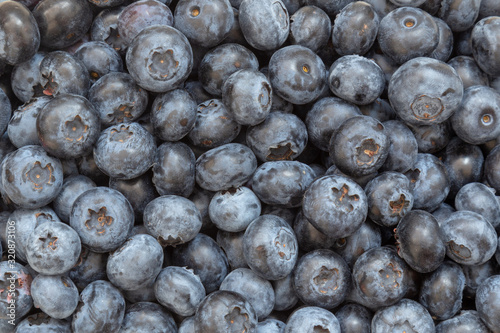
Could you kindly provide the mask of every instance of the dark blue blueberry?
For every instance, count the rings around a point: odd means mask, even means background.
[[[25,103],[29,102],[33,97],[37,97],[43,94],[43,88],[41,85],[41,81],[42,77],[39,68],[41,62],[47,53],[42,51],[40,51],[33,55],[29,60],[14,66],[11,76],[11,87],[16,97],[21,101]]]
[[[77,307],[79,300],[79,293],[77,288],[71,279],[63,275],[59,275],[51,276],[39,274],[33,280],[31,286],[31,290],[34,306],[38,308],[51,317],[57,319],[63,319],[71,316]]]
[[[319,231],[306,219],[300,210],[297,214],[293,223],[293,228],[296,235],[300,250],[307,252],[312,251],[318,249],[324,249],[331,248],[335,244],[336,238],[330,237],[324,234]]]
[[[119,54],[108,44],[102,41],[91,41],[82,44],[75,52],[74,56],[78,59],[83,62],[89,73],[90,79],[92,84],[105,75],[112,72],[123,72],[123,61]]]
[[[228,34],[234,22],[234,14],[229,0],[215,0],[207,2],[202,0],[180,0],[175,8],[174,16],[175,20],[175,28],[181,31],[193,44],[197,44],[207,48],[217,46]]]
[[[500,203],[495,195],[494,190],[484,184],[477,182],[471,182],[461,187],[455,198],[455,208],[459,211],[470,211],[475,212],[481,215],[495,228],[500,225]]]
[[[222,248],[227,257],[229,265],[232,270],[239,268],[249,268],[244,257],[243,248],[243,241],[244,231],[240,232],[231,232],[219,230],[218,229],[216,237],[217,244]]]
[[[481,0],[472,0],[468,1],[458,0],[447,0],[442,3],[440,10],[437,14],[440,18],[450,27],[453,32],[461,32],[473,27],[476,20],[479,14]]]
[[[80,302],[72,317],[71,329],[75,332],[87,333],[104,332],[114,332],[119,330],[124,320],[125,312],[125,301],[121,292],[108,281],[99,280],[89,284],[80,294]]]
[[[255,272],[247,268],[237,268],[228,274],[223,281],[219,289],[236,292],[245,298],[252,306],[259,320],[265,319],[273,310],[275,302],[275,294],[272,286],[270,282],[256,274]]]
[[[96,15],[94,19],[90,30],[90,34],[91,40],[96,41],[104,41],[120,54],[122,55],[126,52],[128,45],[125,41],[120,35],[118,31],[118,18],[120,14],[125,7],[116,7],[103,10]]]
[[[482,320],[491,331],[497,332],[500,325],[500,275],[494,275],[484,281],[477,290],[475,301],[476,308]]]
[[[453,136],[453,131],[449,120],[439,123],[432,123],[428,125],[409,125],[409,127],[413,133],[418,145],[418,151],[421,153],[428,153],[433,154],[438,152],[446,147]]]
[[[410,332],[413,331],[415,332],[430,333],[435,331],[435,326],[432,318],[428,311],[419,303],[410,299],[405,298],[395,304],[379,310],[374,314],[371,325],[371,333],[386,333],[392,331]]]
[[[185,317],[194,315],[199,303],[205,298],[206,294],[205,289],[201,281],[199,276],[195,274],[192,270],[184,267],[168,266],[161,270],[154,283],[154,294],[159,303],[174,313]]]
[[[104,187],[98,187],[89,190],[80,195],[74,202],[69,222],[72,228],[77,231],[81,239],[83,245],[86,245],[92,251],[101,253],[116,250],[128,237],[134,224],[134,215],[132,207],[126,198],[119,191]]]
[[[346,333],[371,333],[371,321],[373,316],[371,312],[366,308],[361,305],[354,303],[347,303],[340,308],[335,314],[340,324],[341,332]]]
[[[500,191],[500,145],[497,145],[486,157],[484,164],[484,177],[487,183],[497,191]]]
[[[460,311],[462,312],[454,317],[447,320],[442,321],[436,325],[436,333],[448,333],[465,332],[486,333],[490,332],[485,324],[478,315],[477,311],[471,310]]]
[[[32,99],[18,108],[14,111],[8,125],[7,130],[8,135],[11,142],[15,147],[19,148],[26,145],[38,145],[40,144],[37,131],[36,124],[37,117],[43,106],[51,100],[50,97],[45,96]]]
[[[23,332],[28,333],[55,332],[60,333],[71,333],[71,321],[58,319],[55,319],[46,314],[42,312],[38,312],[38,313],[30,315],[26,317],[15,326],[15,332],[19,333]],[[9,325],[11,328],[12,326],[10,323]]]
[[[27,269],[17,262],[11,265],[6,261],[0,261],[0,319],[5,320],[9,320],[21,318],[25,315],[32,309],[33,303],[30,289],[32,281],[32,276]],[[14,300],[15,304],[14,311],[12,308],[8,308],[11,300]],[[11,286],[13,282],[14,286],[12,288]]]
[[[314,306],[305,306],[294,311],[288,318],[286,324],[285,333],[291,333],[314,332],[314,331],[323,332],[340,333],[341,331],[340,325],[338,320],[332,312],[322,308]]]
[[[238,187],[238,188],[217,192],[213,197],[209,206],[209,215],[211,220],[218,229],[231,232],[237,232],[244,231],[253,220],[260,216],[261,212],[261,204],[259,199],[253,191],[246,187]]]
[[[318,50],[326,45],[330,37],[332,30],[332,24],[330,19],[326,13],[321,9],[315,6],[303,6],[294,13],[290,18],[290,30],[289,39],[292,45],[300,45],[309,48],[314,52],[317,52]]]
[[[149,302],[138,302],[128,307],[126,310],[122,325],[118,332],[125,333],[132,333],[140,331],[155,332],[177,332],[177,326],[172,315],[161,306],[155,303]]]
[[[469,56],[458,56],[449,60],[447,63],[454,68],[462,80],[464,88],[465,89],[475,85],[489,85],[489,80],[487,74],[482,71],[477,64],[473,58]]]
[[[43,223],[37,226],[32,232],[28,238],[25,250],[27,261],[32,268],[39,273],[46,275],[58,275],[68,272],[78,261],[81,250],[81,242],[78,233],[72,228],[66,224],[61,222],[52,222],[50,223]]]
[[[438,60],[446,62],[449,58],[453,50],[453,44],[454,40],[453,37],[453,33],[447,23],[437,17],[433,17],[433,21],[434,20],[438,28],[439,32],[439,40],[438,44],[435,48],[430,55],[430,57]]]
[[[270,280],[276,280],[284,278],[291,273],[298,259],[298,246],[297,239],[291,226],[283,219],[274,215],[261,215],[248,226],[243,237],[243,243],[244,255],[248,265],[255,273],[264,278]]]
[[[183,197],[175,195],[166,195],[157,198],[151,201],[144,210],[143,221],[148,233],[154,237],[163,246],[175,246],[186,243],[194,238],[200,230],[202,225],[201,215],[193,202]]]
[[[68,277],[72,279],[72,280],[80,291],[84,289],[89,283],[99,280],[103,280],[107,278],[106,271],[107,254],[97,253],[90,250],[87,247],[83,246],[82,247],[81,253],[77,263],[75,265],[68,273]]]
[[[275,294],[275,301],[274,310],[279,311],[284,311],[292,309],[297,303],[299,299],[294,289],[293,282],[293,270],[292,273],[281,279],[272,281],[271,282],[273,286]]]
[[[285,323],[277,319],[267,319],[262,321],[257,324],[257,332],[260,333],[284,333],[284,332],[286,325]]]

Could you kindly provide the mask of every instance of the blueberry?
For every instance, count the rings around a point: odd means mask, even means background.
[[[101,253],[115,250],[127,239],[134,223],[134,214],[131,206],[127,199],[119,192],[110,188],[100,187],[88,190],[79,196],[74,203],[70,217],[70,226],[76,230],[82,241],[82,244],[87,246],[92,251]]]
[[[183,197],[174,195],[166,195],[157,198],[151,201],[144,210],[144,214],[143,219],[147,232],[155,238],[163,246],[176,246],[187,242],[195,238],[202,226],[201,217],[200,213],[193,202]]]
[[[150,115],[152,124],[156,135],[161,139],[165,141],[178,141],[187,135],[191,130],[195,124],[196,119],[197,103],[195,99],[190,95],[189,90],[177,89],[158,95],[155,99],[152,106]]]
[[[36,123],[37,117],[43,106],[50,101],[50,97],[46,96],[34,98],[21,106],[14,111],[7,127],[7,132],[10,140],[13,145],[18,148],[28,145],[38,145],[40,144],[36,127]]]
[[[296,216],[294,221],[293,226],[294,231],[297,238],[297,241],[301,250],[308,252],[318,249],[324,249],[331,248],[335,243],[336,239],[328,236],[319,231],[306,219],[301,211],[299,211]]]
[[[33,306],[33,302],[30,289],[32,282],[32,277],[28,270],[20,264],[16,262],[11,265],[6,261],[2,261],[0,264],[0,315],[0,319],[5,320],[11,320],[13,316],[8,315],[13,313],[8,307],[10,303],[8,302],[13,299],[15,300],[15,317],[21,318],[29,312]],[[14,286],[10,287],[13,282]]]
[[[223,290],[218,290],[205,297],[197,309],[195,316],[195,324],[199,332],[254,332],[257,324],[257,316],[251,304],[242,296],[235,292]]]
[[[213,47],[219,44],[228,34],[233,25],[234,19],[233,11],[229,0],[217,0],[208,2],[197,0],[180,0],[175,8],[174,16],[175,20],[175,27],[183,33],[193,44],[197,44],[207,48]]]
[[[81,242],[77,232],[65,223],[59,222],[52,222],[38,225],[31,233],[27,240],[26,249],[26,255],[27,261],[32,268],[39,273],[47,275],[59,275],[67,272],[77,263],[81,250]]]
[[[41,108],[37,117],[36,126],[39,139],[42,146],[49,153],[59,158],[70,159],[88,155],[91,151],[99,136],[100,132],[100,124],[98,114],[96,110],[90,102],[82,96],[67,94],[59,94]]]
[[[273,286],[275,295],[275,301],[274,310],[279,311],[283,311],[292,309],[298,302],[298,297],[294,290],[293,281],[293,272],[282,279],[271,281]]]
[[[228,273],[229,269],[227,258],[223,251],[213,239],[203,233],[198,233],[195,238],[188,242],[175,247],[172,252],[172,265],[177,266],[191,268],[197,276],[199,276],[205,288],[207,295],[219,289],[222,282]]]
[[[99,280],[89,284],[80,294],[80,302],[75,312],[73,313],[71,327],[74,332],[108,332],[118,331],[123,323],[125,314],[125,301],[121,292],[108,281]]]
[[[340,308],[335,314],[339,322],[342,332],[349,333],[369,333],[371,329],[371,325],[372,315],[371,311],[361,305],[354,303],[348,303]]]
[[[500,27],[500,19],[496,16],[484,18],[475,24],[471,34],[472,51],[474,58],[481,69],[487,74],[494,76],[500,75],[500,63],[498,62],[497,55],[499,51],[499,44],[492,36],[496,35]]]
[[[111,126],[101,132],[93,150],[96,166],[108,176],[119,179],[130,179],[138,177],[146,172],[153,164],[156,147],[153,136],[143,127],[138,123],[131,123]]]
[[[476,307],[480,317],[489,329],[493,331],[493,332],[498,331],[498,327],[500,327],[500,310],[499,306],[500,288],[500,275],[494,275],[485,280],[479,287],[477,291],[475,302]]]
[[[335,19],[332,32],[332,41],[335,51],[340,55],[346,55],[355,54],[362,55],[366,53],[374,43],[376,39],[379,27],[380,19],[374,7],[368,3],[355,1],[348,4],[343,8]]]
[[[92,282],[99,280],[103,280],[107,278],[106,271],[106,266],[108,255],[107,253],[97,253],[90,250],[87,247],[83,246],[78,261],[72,269],[68,272],[68,276],[75,284],[80,291]]]
[[[239,23],[244,36],[248,43],[253,47],[258,50],[268,51],[278,49],[286,40],[289,34],[289,14],[287,9],[281,0],[274,1],[268,0],[263,1],[257,0],[243,0],[239,7]]]
[[[125,53],[127,49],[128,45],[122,36],[121,37],[118,31],[118,18],[124,7],[118,7],[106,9],[101,11],[100,13],[96,15],[92,23],[90,31],[91,40],[96,41],[103,41],[105,42],[121,55]]]
[[[16,325],[16,333],[18,332],[35,333],[47,331],[53,332],[64,333],[71,333],[71,322],[66,320],[59,319],[55,319],[46,314],[42,312],[38,312],[38,313],[27,316],[21,321]]]
[[[63,319],[71,316],[78,304],[79,298],[79,293],[77,288],[71,279],[63,275],[50,276],[40,274],[35,277],[31,285],[31,290],[34,306],[41,309],[45,313],[56,319]]]
[[[406,123],[416,125],[423,125],[442,122],[449,118],[459,108],[463,95],[463,85],[462,81],[455,70],[450,66],[438,60],[430,58],[419,57],[411,60],[403,64],[392,76],[389,82],[388,95],[391,104],[399,117]]]
[[[340,325],[338,320],[332,312],[316,306],[305,306],[294,311],[288,318],[286,324],[285,333],[314,332],[315,330],[319,332],[324,331],[322,332],[340,333],[341,331]]]
[[[161,270],[154,283],[154,291],[157,301],[169,310],[181,316],[193,316],[199,304],[206,296],[205,289],[199,277],[191,270],[184,267],[169,266]]]
[[[41,81],[42,77],[39,68],[40,63],[46,55],[46,52],[41,51],[36,53],[28,60],[22,63],[15,65],[12,71],[11,78],[11,87],[16,97],[21,101],[25,103],[29,102],[34,97],[38,97],[43,94],[43,88],[41,85]]]
[[[38,25],[32,12],[26,6],[19,2],[13,1],[5,1],[0,4],[0,33],[3,37],[0,41],[0,62],[4,62],[11,65],[19,64],[29,60],[38,51],[40,44],[40,34]]]
[[[236,292],[242,296],[250,303],[256,314],[258,319],[262,320],[268,317],[274,307],[275,301],[275,294],[272,286],[270,282],[256,274],[255,272],[247,268],[237,268],[228,274],[222,282],[219,290],[226,290]]]
[[[386,80],[383,71],[374,61],[367,58],[355,55],[348,55],[340,58],[335,61],[330,68],[329,73],[328,81],[330,89],[335,95],[349,102],[360,105],[366,105],[375,101],[383,92],[386,84]]]
[[[286,325],[285,323],[279,320],[275,319],[267,319],[263,321],[262,321],[257,324],[257,333],[284,333],[284,332]]]
[[[320,8],[313,6],[303,6],[294,13],[290,18],[290,30],[289,39],[292,45],[299,45],[310,48],[312,51],[317,52],[318,50],[326,45],[330,37],[332,28],[331,29],[332,24],[330,19],[326,13]]]
[[[326,12],[329,16],[334,17],[339,13],[340,10],[353,1],[351,0],[341,0],[333,2],[332,2],[328,0],[305,0],[304,3],[305,5],[316,6],[320,8]]]
[[[102,41],[91,41],[82,44],[74,53],[75,57],[83,62],[89,73],[91,83],[94,83],[103,76],[112,72],[123,72],[123,62],[119,54],[108,44]]]
[[[196,183],[205,190],[214,191],[228,190],[232,187],[237,187],[242,185],[248,181],[252,176],[257,167],[257,160],[251,149],[244,145],[236,143],[230,143],[214,148],[202,154],[196,161]]]
[[[52,201],[59,193],[62,187],[63,179],[62,167],[61,163],[58,159],[47,154],[41,146],[29,145],[20,148],[6,156],[1,164],[2,192],[12,201],[23,208],[38,208],[46,205]]]
[[[294,104],[302,105],[313,101],[320,96],[326,83],[326,68],[321,58],[308,48],[298,45],[290,45],[282,48],[274,52],[269,62],[269,76],[273,91],[280,97]]]
[[[130,45],[133,39],[144,29],[150,26],[156,25],[173,26],[174,18],[172,13],[169,7],[159,1],[153,0],[142,0],[133,2],[126,6],[121,12],[118,18],[117,30],[120,36],[124,41],[126,43]]]
[[[450,122],[449,120],[439,123],[432,123],[428,125],[410,125],[409,127],[413,133],[418,145],[418,151],[422,153],[429,153],[433,154],[438,152],[446,147],[453,136],[453,133]]]
[[[123,333],[131,333],[136,332],[139,330],[143,330],[153,332],[177,332],[177,326],[171,314],[158,304],[150,302],[138,302],[127,308],[125,314],[122,325],[119,331]]]
[[[305,192],[302,207],[302,211],[311,224],[326,235],[333,238],[340,238],[348,236],[354,233],[361,225],[364,221],[367,215],[368,207],[367,198],[365,193],[360,186],[350,179],[343,176],[331,175],[333,176],[325,176],[315,180]]]
[[[441,8],[438,13],[438,15],[441,19],[445,21],[448,26],[455,32],[461,32],[471,28],[474,24],[478,16],[481,4],[481,0],[464,1],[462,0],[447,0],[442,3]]]
[[[472,211],[480,214],[495,228],[500,225],[500,203],[491,188],[479,182],[471,182],[461,187],[455,198],[455,208],[459,211]]]
[[[229,265],[232,270],[239,268],[248,268],[243,252],[243,241],[244,231],[238,232],[231,232],[219,230],[218,229],[216,237],[217,244],[219,245],[226,255]]]
[[[448,64],[454,68],[462,80],[464,88],[464,90],[472,86],[477,85],[482,85],[489,86],[489,80],[487,74],[483,72],[473,58],[469,56],[458,56],[449,60]]]
[[[481,333],[488,333],[489,330],[485,324],[478,315],[477,311],[471,310],[467,310],[459,312],[461,313],[452,318],[442,321],[436,325],[436,333],[447,333],[458,332],[462,331],[465,332],[467,331]]]
[[[484,177],[488,184],[496,190],[499,191],[500,189],[500,170],[498,161],[500,157],[500,147],[497,146],[487,155],[484,164]]]
[[[98,113],[101,124],[105,126],[114,125],[121,123],[127,123],[136,121],[146,110],[148,102],[148,96],[147,92],[138,86],[129,74],[116,72],[104,73],[92,86],[89,91],[89,100],[94,106]]]
[[[430,333],[435,331],[435,326],[431,316],[425,308],[417,302],[409,299],[402,299],[401,301],[391,306],[378,310],[374,315],[371,326],[371,333],[379,333],[393,331],[411,331],[425,333]]]
[[[453,34],[452,30],[447,23],[440,19],[433,16],[433,19],[438,27],[439,33],[439,41],[436,47],[430,55],[430,57],[438,60],[446,62],[449,58],[453,50]]]
[[[139,86],[153,92],[165,92],[179,87],[188,76],[191,71],[193,64],[193,55],[191,47],[186,37],[176,29],[169,26],[151,26],[142,30],[133,40],[128,48],[126,56],[126,63],[129,73]]]

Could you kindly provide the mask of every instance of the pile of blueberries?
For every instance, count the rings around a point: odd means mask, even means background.
[[[500,0],[0,0],[0,254],[0,333],[129,333],[134,332],[227,333],[453,332],[500,333],[500,221],[500,173]]]

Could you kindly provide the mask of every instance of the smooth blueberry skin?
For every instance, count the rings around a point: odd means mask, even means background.
[[[15,65],[29,60],[38,51],[40,44],[40,34],[37,22],[31,11],[24,5],[18,2],[8,2],[6,1],[0,4],[0,31],[3,37],[0,41],[0,47],[2,50],[0,53],[0,62],[4,62],[10,65]]]
[[[237,232],[244,231],[249,224],[256,218],[260,216],[261,212],[261,205],[260,201],[253,191],[246,187],[240,187],[231,190],[218,192],[213,196],[209,206],[209,214],[210,218],[216,227],[220,230],[232,232]]]
[[[334,97],[326,97],[316,101],[311,109],[307,114],[305,119],[305,123],[307,127],[308,137],[309,142],[310,142],[323,151],[328,151],[330,139],[337,128],[346,120],[355,116],[362,115],[359,107],[340,98]]]
[[[75,283],[79,291],[83,290],[89,283],[99,280],[103,280],[107,278],[106,271],[106,266],[108,255],[107,253],[97,253],[90,250],[85,246],[83,246],[78,261],[72,269],[67,273],[69,278]]]
[[[92,103],[82,96],[70,94],[60,94],[44,105],[37,117],[36,125],[38,136],[40,143],[45,150],[52,155],[60,158],[69,159],[75,158],[87,155],[92,152],[92,149],[100,134],[100,123],[98,114]]]
[[[197,108],[197,113],[195,123],[188,135],[190,142],[197,147],[204,148],[214,148],[231,142],[239,135],[242,126],[234,120],[227,108],[221,100],[217,99],[210,99],[199,104]]]
[[[90,36],[92,41],[104,41],[122,56],[125,53],[128,47],[128,45],[118,31],[118,18],[124,8],[122,5],[114,8],[104,9],[95,16],[90,29]]]
[[[326,83],[326,79],[327,71],[321,58],[308,48],[298,45],[286,46],[274,52],[269,62],[269,76],[273,91],[280,97],[294,104],[302,105],[316,100],[321,94]]]
[[[476,308],[481,319],[485,323],[488,328],[494,332],[498,332],[498,328],[500,327],[500,279],[500,275],[493,275],[484,281],[479,287],[476,294],[475,302]]]
[[[1,166],[2,188],[2,193],[5,195],[17,205],[23,208],[30,208],[32,209],[42,207],[51,202],[59,193],[62,187],[63,177],[62,166],[60,160],[47,154],[47,152],[40,146],[32,145],[24,146],[9,154],[3,160]]]
[[[286,324],[285,333],[314,332],[314,330],[322,330],[326,332],[336,333],[340,333],[341,331],[340,325],[338,320],[332,312],[322,308],[314,306],[305,306],[294,311],[288,318]]]
[[[412,210],[401,219],[398,224],[396,230],[396,237],[398,242],[399,254],[411,268],[420,273],[429,273],[440,267],[444,260],[446,255],[446,247],[444,234],[441,229],[437,220],[433,215],[425,211],[419,210]]]
[[[154,294],[159,303],[174,313],[186,317],[194,315],[199,303],[205,298],[206,294],[205,289],[199,277],[191,270],[184,267],[168,266],[161,270],[154,283]]]
[[[294,13],[290,18],[290,30],[289,39],[292,45],[299,45],[310,48],[313,52],[317,52],[320,48],[325,46],[330,38],[332,27],[331,21],[327,14],[320,8],[313,6],[303,6]]]
[[[210,237],[199,232],[194,239],[184,244],[174,247],[172,251],[172,265],[176,266],[185,267],[193,270],[195,274],[199,276],[205,288],[207,295],[219,289],[220,285],[229,271],[229,266],[227,258],[224,252],[216,242]]]
[[[214,192],[223,190],[227,190],[233,187],[238,187],[250,180],[257,167],[257,159],[251,149],[243,144],[235,143],[230,143],[211,149],[199,156],[196,162],[196,169],[195,173],[196,183],[203,189]]]
[[[234,73],[225,80],[222,89],[222,101],[226,107],[229,113],[235,121],[241,125],[248,125],[252,126],[260,123],[265,120],[271,110],[273,94],[271,84],[266,76],[258,71],[250,69],[243,69]]]
[[[40,63],[47,53],[43,51],[39,51],[27,60],[13,67],[11,77],[11,88],[16,97],[22,102],[27,103],[36,95],[41,95],[37,88],[41,81],[41,74],[39,68]]]
[[[462,80],[464,86],[464,90],[472,86],[477,85],[482,85],[489,86],[489,80],[487,74],[482,71],[479,67],[475,60],[469,56],[457,56],[446,62],[455,69]]]
[[[413,197],[411,193],[409,179],[402,174],[395,172],[385,172],[378,175],[365,186],[365,192],[367,196],[369,209],[368,216],[373,222],[383,226],[395,226],[406,214],[410,212],[413,206]]]
[[[178,333],[185,333],[196,332],[197,327],[196,324],[196,319],[194,315],[193,316],[187,317],[183,319],[178,328]]]
[[[374,309],[394,304],[402,299],[408,290],[410,277],[408,267],[404,260],[397,255],[396,251],[389,247],[383,246],[384,247],[374,248],[367,251],[360,256],[355,263],[352,270],[353,282],[354,287],[359,294],[364,305]]]
[[[372,174],[381,168],[388,156],[389,140],[386,129],[379,121],[372,117],[363,115],[350,118],[344,121],[333,134],[330,140],[329,149],[330,157],[338,169],[347,175],[357,177]]]
[[[381,19],[378,32],[377,40],[382,51],[396,63],[402,64],[413,58],[427,56],[437,47],[439,40],[439,30],[431,15],[419,8],[405,7],[401,7],[391,11],[390,13]]]
[[[352,2],[341,9],[340,13],[336,17],[334,22],[331,36],[333,45],[336,52],[340,55],[349,55],[353,54],[362,55],[366,53],[372,46],[376,39],[380,22],[380,18],[373,6],[368,3]]]
[[[383,71],[374,61],[367,58],[355,55],[347,55],[336,60],[332,65],[329,70],[328,82],[330,90],[337,96],[349,102],[359,105],[366,105],[372,103],[382,94],[386,85],[386,79]]]
[[[454,261],[460,264],[469,265],[476,265],[483,264],[494,256],[497,247],[498,241],[496,232],[492,225],[481,215],[477,213],[469,211],[458,211],[449,215],[447,219],[442,222],[441,227],[447,247],[447,256]]]
[[[351,2],[353,1],[349,0],[343,0],[332,2],[328,0],[305,0],[303,4],[311,6],[316,6],[320,8],[326,12],[330,17],[335,17],[342,9],[343,8]]]
[[[51,96],[56,96],[60,94],[72,94],[79,95],[86,97],[91,84],[90,80],[90,76],[87,69],[82,61],[69,53],[64,51],[53,51],[45,55],[40,64],[39,68],[41,76],[40,83],[41,87],[38,87],[44,95]]]
[[[82,244],[87,246],[92,251],[100,253],[109,252],[118,248],[128,237],[134,224],[134,212],[128,200],[119,191],[104,187],[98,187],[89,190],[80,195],[74,203],[70,217],[70,224],[78,233],[82,241]]]
[[[123,61],[119,53],[108,44],[102,41],[90,41],[82,44],[74,53],[75,57],[83,62],[89,73],[90,79],[92,84],[105,75],[112,72],[123,72]]]
[[[117,28],[120,35],[129,46],[133,39],[144,29],[150,26],[157,25],[173,26],[174,18],[170,8],[161,2],[153,0],[143,0],[131,3],[125,7],[119,15]]]
[[[190,73],[193,65],[193,53],[189,42],[185,36],[175,28],[163,25],[165,26],[151,26],[142,30],[133,40],[128,48],[126,56],[126,63],[129,73],[139,86],[149,91],[160,93],[175,89],[180,86]]]
[[[159,243],[151,236],[146,234],[138,234],[131,237],[124,242],[120,248],[110,253],[107,262],[106,270],[107,276],[113,285],[123,290],[135,290],[143,288],[151,284],[155,279],[161,270],[164,258],[163,249]],[[129,258],[134,258],[133,262]]]
[[[59,222],[52,222],[50,223],[43,223],[35,228],[27,239],[26,252],[27,261],[30,267],[39,273],[47,275],[57,275],[66,273],[77,263],[81,250],[81,242],[77,232],[65,223]]]
[[[459,211],[470,211],[478,213],[484,217],[495,228],[500,225],[500,203],[491,188],[479,182],[471,182],[461,187],[455,198],[455,208]]]
[[[371,326],[371,322],[373,315],[371,311],[359,304],[353,303],[348,303],[344,305],[336,312],[335,311],[335,315],[340,324],[341,332],[350,333],[370,333]]]
[[[303,214],[316,229],[328,236],[334,238],[340,238],[348,236],[354,233],[366,219],[368,211],[368,204],[366,195],[362,188],[349,178],[342,176],[332,175],[330,176],[325,176],[315,180],[305,192],[302,207]]]
[[[453,131],[449,120],[439,123],[432,123],[428,125],[417,126],[413,125],[408,125],[414,135],[418,145],[418,149],[420,153],[429,153],[433,154],[438,152],[446,147],[453,136]]]
[[[435,331],[435,326],[432,318],[428,311],[419,303],[410,299],[405,298],[395,304],[379,310],[374,314],[371,325],[371,332],[376,333],[388,332],[392,330],[413,330],[417,332],[430,333]]]
[[[259,70],[259,61],[253,52],[247,48],[239,44],[233,43],[228,43],[217,46],[206,53],[203,57],[199,65],[198,72],[198,78],[206,92],[218,97],[222,95],[222,89],[225,82],[232,74],[243,69]]]
[[[100,122],[104,126],[115,125],[119,123],[128,123],[136,121],[145,111],[148,103],[148,95],[146,91],[138,86],[129,74],[116,71],[115,72],[105,73],[93,84],[89,91],[89,101],[93,104],[99,115]]]
[[[472,86],[465,90],[460,106],[452,116],[451,121],[452,126],[457,136],[461,138],[465,142],[476,145],[485,143],[500,136],[500,115],[497,111],[500,106],[500,94],[492,88],[485,86]]]
[[[283,207],[299,207],[302,203],[303,194],[316,177],[312,168],[305,164],[297,161],[270,161],[262,164],[258,167],[252,177],[252,190],[262,202],[271,205],[279,205]]]
[[[286,40],[289,34],[290,24],[289,14],[287,9],[281,0],[275,1],[267,0],[263,1],[257,0],[243,0],[239,7],[239,21],[241,29],[246,40],[251,46],[258,50],[265,51],[277,50]],[[266,26],[266,30],[261,28]]]
[[[446,62],[449,58],[453,50],[453,44],[454,40],[453,37],[453,33],[447,23],[436,17],[432,17],[438,27],[439,33],[439,41],[436,47],[430,55],[430,57],[438,60]]]
[[[300,210],[296,215],[295,219],[293,223],[293,228],[296,235],[299,246],[301,250],[308,252],[318,249],[324,249],[331,248],[335,244],[336,240],[335,238],[327,236],[319,231],[306,219]]]
[[[293,273],[294,277],[293,283],[296,294],[303,303],[310,306],[316,306],[327,309],[332,309],[341,304],[347,295],[350,287],[351,279],[350,268],[342,257],[338,254],[330,250],[324,249],[309,252],[301,257],[298,261]]]
[[[152,181],[156,189],[160,195],[176,195],[188,197],[192,194],[195,186],[195,166],[196,160],[193,151],[185,144],[181,142],[165,142],[159,146],[156,152],[152,168],[153,174]]]
[[[98,168],[107,175],[113,178],[122,179],[132,179],[140,176],[146,172],[153,164],[156,148],[153,136],[142,126],[138,123],[134,123],[122,124],[111,126],[101,132],[94,146],[93,151],[95,162]]]
[[[447,320],[456,315],[462,306],[463,291],[465,286],[466,280],[461,266],[451,261],[446,261],[430,274],[423,278],[419,299],[420,304],[427,308],[433,319],[442,320]]]
[[[42,312],[38,312],[38,313],[27,316],[22,320],[16,324],[15,328],[15,332],[36,333],[42,331],[46,331],[62,333],[71,333],[71,322],[66,320],[58,319],[53,318],[46,314]],[[11,329],[12,325],[8,324]]]
[[[284,333],[284,328],[285,330],[286,324],[285,323],[279,320],[275,319],[265,319],[257,324],[257,333]]]
[[[418,153],[415,164],[405,174],[410,181],[410,186],[414,200],[412,208],[432,211],[438,207],[446,198],[450,190],[450,182],[444,164],[435,156],[430,154]]]
[[[485,159],[484,166],[484,177],[488,184],[492,187],[497,191],[500,191],[500,147],[498,146],[492,149]]]
[[[258,125],[249,127],[246,134],[246,143],[252,150],[260,161],[275,161],[292,160],[296,158],[303,152],[306,147],[308,139],[307,129],[303,121],[297,116],[293,114],[276,111],[270,113],[264,121]]]
[[[188,90],[180,89],[176,89],[166,93],[158,95],[155,99],[152,106],[150,115],[152,124],[156,135],[161,139],[165,141],[178,141],[187,135],[191,130],[195,124],[196,118],[197,105],[196,101],[191,95]]]
[[[299,301],[297,294],[295,292],[293,282],[293,272],[282,279],[271,281],[273,286],[275,294],[275,300],[274,311],[284,311],[292,309]]]
[[[24,266],[16,262],[12,266],[6,261],[2,261],[0,264],[0,284],[3,290],[9,288],[14,289],[12,292],[16,293],[16,313],[20,318],[27,314],[31,310],[33,303],[30,288],[32,281],[32,276]],[[10,313],[8,300],[10,299],[8,292],[1,291],[0,296],[0,319],[5,320],[12,320],[9,316]],[[14,288],[10,287],[12,280],[8,279],[14,277]]]
[[[248,265],[252,270],[260,276],[268,280],[276,280],[284,278],[291,273],[298,259],[298,242],[291,226],[283,219],[275,215],[261,215],[248,226],[243,237],[243,243],[244,255]]]
[[[228,262],[231,269],[232,270],[239,268],[249,268],[244,257],[243,248],[243,241],[244,231],[240,232],[232,232],[224,231],[220,230],[217,230],[216,241],[218,245],[222,248],[227,257]]]
[[[446,0],[441,6],[441,10],[437,13],[440,19],[442,19],[450,28],[454,32],[462,32],[467,30],[473,27],[479,14],[480,7],[482,1],[476,0],[464,2],[456,0]]]
[[[40,143],[37,132],[36,125],[37,116],[45,104],[47,104],[51,99],[47,96],[43,96],[41,97],[37,97],[32,99],[15,110],[12,114],[7,127],[7,133],[12,144],[17,148],[27,145],[39,145]]]
[[[175,28],[182,32],[193,44],[200,45],[207,48],[211,48],[221,43],[223,39],[227,36],[233,26],[234,20],[233,10],[229,0],[219,0],[207,2],[198,0],[180,0],[175,9],[174,16]]]
[[[212,198],[215,193],[211,191],[205,190],[197,186],[196,185],[193,191],[189,198],[195,205],[198,209],[201,215],[202,222],[202,226],[201,230],[204,232],[208,230],[213,230],[214,226],[210,219],[208,209],[210,202]]]
[[[51,276],[39,274],[33,280],[31,287],[31,292],[33,299],[34,306],[41,309],[45,313],[56,319],[63,319],[71,316],[78,304],[79,298],[79,293],[77,288],[71,279],[63,275]]]
[[[405,63],[395,71],[389,82],[388,93],[389,101],[399,117],[406,123],[416,125],[424,125],[432,123],[439,123],[444,121],[451,117],[455,111],[459,109],[464,94],[462,81],[454,68],[447,64],[435,59],[423,57],[417,57]]]
[[[267,318],[274,308],[275,300],[275,294],[271,282],[257,275],[255,272],[248,268],[239,268],[230,272],[225,278],[220,286],[219,290],[226,290],[236,292],[243,296],[252,306],[259,320]]]
[[[27,262],[26,257],[26,248],[30,234],[39,225],[46,222],[61,222],[55,212],[47,206],[35,209],[15,209],[7,218],[5,228],[10,224],[15,225],[16,253],[16,258],[23,262]],[[2,230],[7,231],[7,227]]]
[[[108,281],[99,280],[89,284],[80,294],[80,302],[72,317],[71,327],[74,332],[80,332],[84,333],[91,332],[113,332],[119,330],[123,322],[125,314],[125,300],[121,292]]]
[[[154,199],[148,204],[144,210],[143,219],[144,225],[148,233],[154,237],[163,246],[176,246],[187,242],[195,238],[202,226],[201,215],[194,203],[186,198],[175,195],[165,195]]]
[[[249,302],[242,296],[238,293],[232,291],[222,290],[217,290],[205,297],[197,309],[195,316],[195,325],[199,332],[255,332],[258,320],[255,311]]]
[[[463,310],[457,315],[452,318],[442,321],[436,325],[436,333],[468,332],[487,333],[490,331],[485,324],[479,316],[477,311],[473,310]]]
[[[132,333],[139,330],[146,331],[153,333],[170,332],[177,332],[177,326],[171,314],[160,305],[152,302],[137,302],[128,307],[126,310],[122,325],[119,331],[125,333]]]

